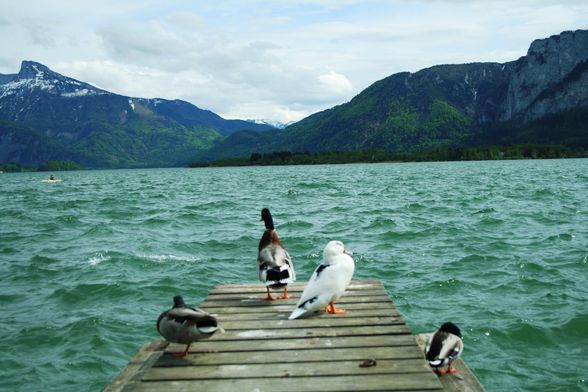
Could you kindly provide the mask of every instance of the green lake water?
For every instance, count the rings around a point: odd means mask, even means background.
[[[588,391],[588,176],[588,160],[554,160],[223,168],[92,171],[54,173],[65,179],[60,183],[43,183],[44,173],[0,174],[0,391],[101,391],[145,343],[159,338],[154,324],[159,313],[170,306],[172,296],[180,292],[189,303],[197,306],[216,283],[256,282],[257,245],[263,229],[259,210],[269,206],[281,239],[294,260],[299,282],[305,282],[321,259],[323,246],[331,239],[342,240],[357,259],[355,279],[381,279],[414,333],[429,332],[448,319],[461,326],[465,345],[463,357],[488,391]]]

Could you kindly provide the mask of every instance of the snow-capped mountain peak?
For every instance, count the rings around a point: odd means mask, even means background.
[[[286,122],[287,123],[282,122],[263,119],[249,119],[245,121],[248,121],[257,124],[268,125],[278,129],[283,129],[290,125],[291,125],[295,122],[294,121]]]
[[[66,97],[77,97],[87,95],[100,95],[109,93],[89,84],[58,74],[42,64],[31,61],[23,61],[19,73],[11,75],[0,75],[0,99],[15,95],[20,94],[24,91],[33,92],[39,92]]]

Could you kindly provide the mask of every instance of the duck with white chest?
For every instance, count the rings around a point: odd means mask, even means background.
[[[307,316],[320,310],[325,309],[327,313],[334,314],[341,314],[347,311],[340,309],[336,309],[334,304],[343,294],[350,283],[354,272],[355,266],[354,260],[351,258],[352,253],[346,250],[344,244],[340,241],[330,241],[323,250],[323,263],[317,267],[306,286],[296,307],[289,317],[291,319]]]

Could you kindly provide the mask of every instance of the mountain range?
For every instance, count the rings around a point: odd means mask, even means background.
[[[352,151],[376,150],[394,152],[406,152],[479,146],[523,144],[556,144],[575,149],[588,147],[588,29],[566,32],[533,42],[526,55],[515,61],[504,63],[476,63],[453,65],[439,65],[413,73],[405,72],[395,74],[372,84],[349,102],[312,115],[288,127],[284,131],[268,134],[244,131],[235,133],[210,150],[200,153],[200,160],[245,156],[253,152],[290,151],[301,152]]]
[[[525,56],[507,63],[477,63],[435,66],[414,73],[402,72],[377,81],[348,102],[310,116],[283,129],[266,123],[224,119],[214,113],[179,100],[133,98],[111,93],[54,72],[39,63],[24,61],[18,75],[0,75],[0,163],[38,164],[48,160],[72,160],[87,168],[164,166],[183,165],[192,162],[278,151],[309,152],[378,150],[396,152],[524,143],[563,145],[572,148],[588,148],[588,30],[576,30],[534,41]]]
[[[187,102],[179,100],[151,99],[128,97],[112,93],[54,72],[42,64],[23,60],[19,74],[0,75],[0,162],[12,162],[22,164],[37,164],[47,160],[71,160],[90,168],[164,166],[185,165],[197,151],[212,147],[214,143],[239,130],[266,131],[273,129],[272,125],[239,120],[227,120],[208,110],[201,109]]]

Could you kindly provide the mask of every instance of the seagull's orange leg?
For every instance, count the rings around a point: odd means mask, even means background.
[[[327,313],[332,314],[342,314],[346,313],[346,311],[341,309],[335,309],[333,302],[331,301],[327,307],[325,309]]]

